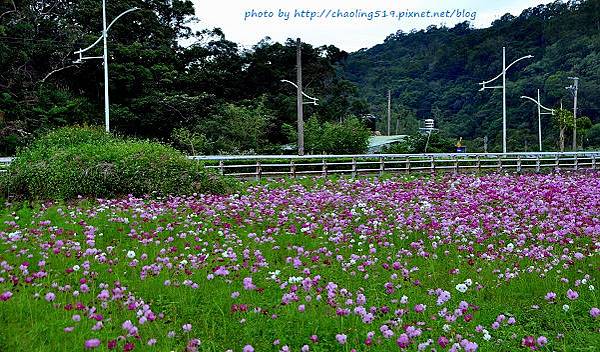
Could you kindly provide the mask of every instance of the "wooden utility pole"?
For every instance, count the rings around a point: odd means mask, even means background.
[[[297,37],[297,123],[298,145],[298,155],[304,155],[304,135],[303,112],[303,107],[302,84],[302,73],[301,50],[301,39]]]
[[[387,123],[387,135],[390,136],[391,134],[391,90],[388,90],[388,96]]]

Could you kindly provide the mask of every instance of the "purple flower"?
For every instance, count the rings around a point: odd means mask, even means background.
[[[546,337],[544,336],[539,336],[537,339],[537,344],[540,346],[542,346],[546,345],[548,341]]]
[[[590,309],[589,314],[594,318],[600,317],[600,309],[596,307],[594,307]]]
[[[251,277],[247,277],[243,279],[243,286],[245,290],[255,290],[256,288],[257,287],[253,284],[252,279]]]
[[[11,298],[13,294],[9,291],[6,291],[0,295],[0,301],[6,301]]]
[[[548,292],[545,297],[546,300],[549,301],[553,301],[556,297],[556,293],[552,292]]]
[[[254,352],[254,348],[250,345],[245,345],[243,348],[243,352]]]
[[[407,334],[404,333],[400,335],[396,341],[397,345],[401,348],[405,348],[409,346],[410,344],[410,339]]]
[[[336,339],[339,344],[345,344],[347,341],[347,335],[343,334],[336,334]]]
[[[190,332],[192,329],[192,325],[188,323],[189,324],[184,324],[182,327],[182,329],[186,332]]]
[[[566,294],[568,299],[572,300],[576,300],[579,296],[578,292],[571,289],[569,289]]]
[[[95,338],[94,339],[90,339],[85,341],[84,347],[87,349],[91,349],[96,348],[100,346],[101,342],[99,339]]]
[[[55,300],[56,296],[54,293],[50,292],[45,295],[45,300],[49,302],[51,302]]]

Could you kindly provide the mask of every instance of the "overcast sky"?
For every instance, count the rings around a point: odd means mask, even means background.
[[[316,46],[328,44],[332,44],[346,51],[352,51],[373,46],[382,42],[390,34],[400,30],[407,32],[413,29],[423,29],[431,25],[444,24],[449,27],[466,20],[471,20],[476,12],[475,20],[471,21],[476,28],[488,27],[492,21],[507,13],[519,15],[524,9],[548,2],[540,0],[408,0],[194,0],[196,13],[200,21],[193,29],[221,27],[227,39],[240,43],[246,47],[250,47],[266,36],[281,42],[289,38],[301,37],[303,41]],[[406,14],[402,19],[389,17],[391,11],[402,12],[415,12],[430,11],[431,15],[442,12],[446,14],[456,13],[453,18],[408,18]],[[374,18],[370,21],[365,18],[331,18],[337,14],[356,14],[357,10],[367,14],[372,11],[382,11],[379,18]],[[294,17],[294,13],[308,15],[303,9],[328,18],[306,18]],[[272,12],[273,18],[244,17],[253,9],[255,15]],[[278,16],[288,11],[291,17],[286,21]],[[469,12],[458,19],[456,15],[464,11]],[[383,11],[387,11],[388,17],[383,18]]]

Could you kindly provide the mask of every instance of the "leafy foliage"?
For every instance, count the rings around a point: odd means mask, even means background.
[[[305,151],[310,154],[357,154],[366,153],[371,132],[359,119],[352,117],[340,123],[334,122],[320,122],[318,116],[314,115],[305,122],[304,129]],[[290,140],[296,140],[296,130],[288,124],[285,129],[290,135]]]

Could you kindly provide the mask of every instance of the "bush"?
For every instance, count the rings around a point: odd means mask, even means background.
[[[359,154],[367,152],[371,132],[364,123],[355,118],[350,118],[342,123],[319,122],[317,117],[313,116],[306,121],[304,128],[305,152],[312,154]],[[287,129],[290,140],[296,140],[296,132],[289,125],[284,127]]]
[[[9,181],[7,187],[18,195],[36,199],[71,199],[78,196],[103,197],[112,197],[129,194],[140,195],[155,193],[163,195],[172,194],[190,194],[196,192],[223,193],[233,188],[233,183],[208,172],[197,162],[188,159],[180,152],[168,146],[156,142],[132,140],[115,137],[102,131],[88,128],[63,128],[50,133],[34,141],[32,145],[18,153],[16,159],[9,168]]]

